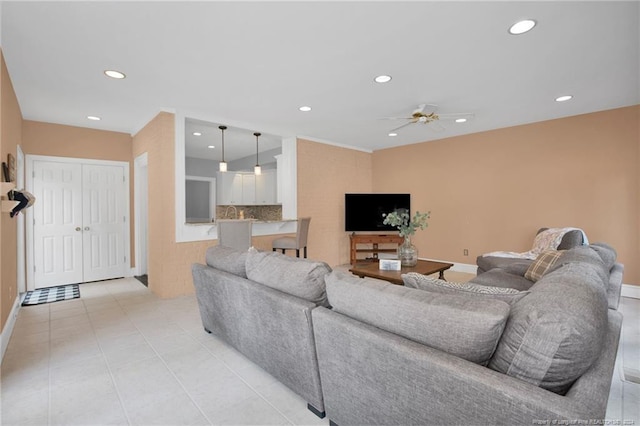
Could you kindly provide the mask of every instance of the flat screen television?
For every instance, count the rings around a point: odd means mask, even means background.
[[[392,193],[345,193],[345,231],[350,232],[367,232],[390,231],[398,230],[395,227],[383,224],[382,213],[389,213],[395,210],[405,209],[410,213],[410,194]]]

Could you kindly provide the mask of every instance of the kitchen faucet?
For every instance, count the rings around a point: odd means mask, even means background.
[[[235,206],[231,205],[229,205],[226,210],[225,213],[225,218],[229,218],[229,209],[232,208],[234,212],[234,219],[237,219],[238,216],[237,209]]]

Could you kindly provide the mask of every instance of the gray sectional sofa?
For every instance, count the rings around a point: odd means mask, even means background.
[[[362,279],[341,271],[331,271],[327,264],[262,252],[240,253],[212,247],[207,254],[207,265],[193,265],[194,279],[204,328],[222,337],[303,397],[319,412],[325,411],[333,424],[428,425],[457,424],[480,425],[549,424],[553,421],[597,421],[604,418],[615,361],[622,319],[617,311],[623,268],[616,260],[615,250],[603,243],[555,253],[553,261],[538,271],[534,282],[523,276],[495,268],[466,284],[450,283],[416,274],[404,275],[405,287],[369,278]],[[315,272],[314,279],[306,280],[306,272]]]

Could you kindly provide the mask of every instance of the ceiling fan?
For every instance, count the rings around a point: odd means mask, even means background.
[[[442,131],[446,129],[439,122],[445,120],[449,121],[460,120],[465,121],[473,117],[473,113],[460,113],[440,114],[436,112],[438,108],[437,105],[429,104],[420,104],[417,109],[415,109],[410,117],[386,117],[386,119],[397,120],[409,120],[404,124],[389,131],[394,132],[409,125],[421,123],[429,126],[433,130],[438,131]]]

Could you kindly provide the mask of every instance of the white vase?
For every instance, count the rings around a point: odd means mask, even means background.
[[[401,266],[406,267],[412,267],[417,265],[418,257],[418,251],[416,247],[411,243],[411,236],[405,236],[403,243],[399,245],[397,250],[398,258],[401,262]]]

